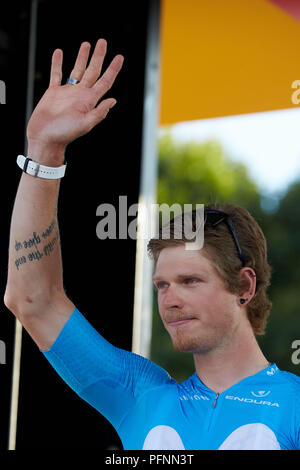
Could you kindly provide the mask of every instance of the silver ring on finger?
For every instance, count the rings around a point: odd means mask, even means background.
[[[75,79],[76,78],[69,77],[66,83],[69,84],[70,84],[74,85],[79,83],[79,80]]]

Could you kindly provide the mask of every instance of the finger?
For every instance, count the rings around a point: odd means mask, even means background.
[[[70,75],[70,77],[74,78],[80,81],[85,71],[88,60],[89,55],[91,46],[88,42],[83,42],[80,47],[76,60],[74,67]]]
[[[62,70],[63,52],[61,49],[57,49],[53,52],[52,59],[50,75],[50,79],[49,86],[58,86],[61,84],[62,76]]]
[[[110,109],[116,104],[116,100],[112,98],[111,98],[101,101],[98,106],[92,110],[86,115],[86,119],[85,122],[86,126],[89,130],[91,129],[100,122],[106,117]]]
[[[121,55],[116,55],[109,66],[103,75],[97,81],[93,87],[96,97],[97,95],[98,100],[110,89],[122,67],[125,58]]]
[[[95,47],[94,52],[92,56],[89,64],[82,77],[81,84],[87,87],[92,87],[99,76],[101,72],[103,62],[106,54],[107,44],[106,40],[102,39],[99,39]]]

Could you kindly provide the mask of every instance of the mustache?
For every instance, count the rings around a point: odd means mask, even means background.
[[[176,312],[166,312],[165,316],[164,314],[164,319],[166,323],[169,323],[181,321],[193,319],[195,318],[195,316],[191,314],[187,314]]]

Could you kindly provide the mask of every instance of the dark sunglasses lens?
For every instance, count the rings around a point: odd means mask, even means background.
[[[220,223],[225,220],[226,216],[222,213],[217,211],[208,211],[206,212],[205,213],[205,223],[208,225],[214,226],[219,224]]]
[[[242,262],[243,266],[245,266],[245,262],[239,243],[235,230],[234,226],[230,218],[227,214],[220,211],[216,211],[213,210],[209,211],[205,211],[205,224],[212,227],[218,226],[217,225],[225,220],[227,225],[230,231],[235,243],[238,253],[239,258]]]

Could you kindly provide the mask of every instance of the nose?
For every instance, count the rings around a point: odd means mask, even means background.
[[[175,308],[182,309],[184,304],[183,300],[178,293],[174,287],[175,286],[168,286],[168,287],[164,293],[162,293],[161,302],[161,306],[165,309],[170,309]]]

